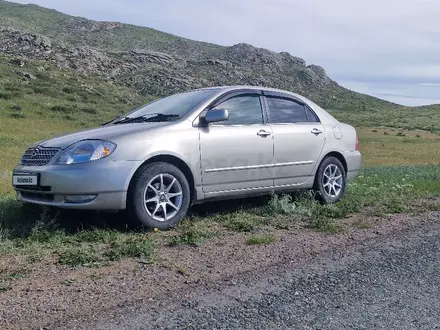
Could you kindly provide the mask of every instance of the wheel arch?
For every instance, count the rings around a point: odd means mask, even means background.
[[[337,151],[330,151],[332,152],[328,152],[324,157],[322,157],[321,161],[317,167],[317,169],[319,168],[324,160],[330,157],[334,157],[338,159],[342,164],[344,168],[345,176],[347,176],[348,169],[348,165],[346,160],[342,153],[341,153]],[[315,175],[316,177],[316,172]]]
[[[145,166],[152,163],[159,162],[165,162],[174,165],[182,171],[186,178],[190,187],[190,204],[196,199],[196,195],[195,182],[194,176],[190,168],[187,163],[180,158],[176,156],[168,154],[159,154],[151,157],[146,160],[138,166],[138,167],[131,177],[129,183],[128,188],[128,192],[131,189],[134,178],[141,169]]]

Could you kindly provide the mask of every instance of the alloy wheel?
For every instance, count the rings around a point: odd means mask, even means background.
[[[325,168],[323,176],[323,186],[325,193],[329,196],[333,198],[337,197],[340,195],[343,188],[343,176],[341,171],[339,167],[334,164],[330,164]]]
[[[183,190],[179,181],[172,175],[163,173],[155,176],[150,180],[145,189],[144,196],[144,204],[147,212],[154,220],[163,222],[172,219],[179,211],[182,206],[183,200]]]

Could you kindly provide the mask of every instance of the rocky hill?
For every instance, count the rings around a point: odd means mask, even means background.
[[[330,109],[351,110],[364,110],[370,107],[395,107],[396,105],[371,97],[350,91],[340,86],[328,77],[324,69],[316,65],[307,65],[303,59],[295,57],[286,52],[277,53],[243,43],[226,47],[190,40],[151,29],[114,22],[98,22],[78,17],[74,17],[34,5],[22,5],[0,0],[0,56],[13,56],[12,63],[22,64],[27,61],[40,60],[50,62],[60,68],[72,70],[84,75],[98,75],[117,84],[128,87],[142,95],[162,96],[190,89],[218,85],[248,84],[275,87],[294,91],[305,95],[321,105]]]

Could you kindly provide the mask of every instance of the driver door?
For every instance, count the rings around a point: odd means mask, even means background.
[[[229,120],[209,124],[208,126],[199,128],[201,157],[202,183],[204,193],[208,195],[226,195],[253,190],[262,190],[271,188],[273,184],[273,136],[271,126],[266,122],[262,107],[261,94],[257,91],[240,94],[236,94],[218,104],[212,109],[227,109],[229,113]]]

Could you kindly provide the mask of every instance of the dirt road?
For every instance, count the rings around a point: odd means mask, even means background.
[[[51,268],[36,271],[32,278],[20,282],[10,291],[1,294],[0,313],[7,328],[88,329],[432,329],[440,327],[440,211],[416,215],[394,215],[387,219],[366,218],[362,216],[346,220],[346,229],[342,234],[330,235],[301,229],[277,232],[279,242],[266,246],[245,246],[240,235],[218,238],[201,247],[163,248],[157,265],[142,265],[135,262],[127,262],[100,269],[62,270],[55,271]],[[71,281],[69,286],[60,284],[67,276]]]

